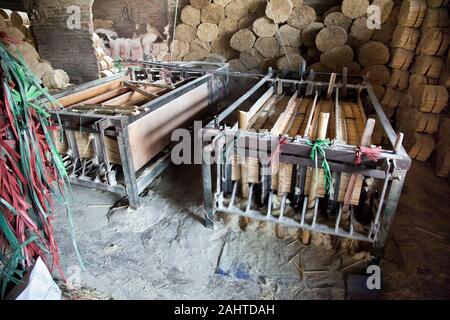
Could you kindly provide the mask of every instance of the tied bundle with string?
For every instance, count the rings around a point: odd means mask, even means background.
[[[365,157],[374,162],[377,162],[379,158],[381,151],[381,146],[373,147],[375,148],[369,147],[365,147],[361,146],[355,149],[355,159],[354,164],[356,165],[360,165],[362,161],[363,158]]]
[[[57,108],[57,103],[41,85],[39,81],[32,73],[22,58],[16,59],[8,52],[2,42],[0,42],[0,79],[1,83],[0,104],[0,288],[1,298],[6,294],[7,285],[20,283],[25,271],[34,265],[37,258],[41,256],[51,271],[55,266],[64,279],[64,275],[60,263],[58,247],[54,237],[53,224],[55,210],[53,199],[55,198],[66,206],[74,246],[82,268],[84,268],[76,244],[68,198],[71,193],[68,175],[51,137],[51,131],[58,128],[51,125],[48,107]],[[2,41],[9,41],[3,37]]]
[[[326,159],[326,155],[325,148],[330,147],[331,143],[328,139],[322,140],[318,139],[314,142],[310,140],[306,142],[311,148],[310,157],[315,163],[316,172],[315,176],[316,182],[318,179],[318,160],[319,156],[322,157],[322,161],[321,166],[324,172],[325,193],[328,193],[331,186],[331,181],[332,177],[330,168],[328,163]]]

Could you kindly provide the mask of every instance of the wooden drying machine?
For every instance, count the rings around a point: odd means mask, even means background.
[[[136,67],[130,68],[125,72],[75,87],[54,96],[63,108],[51,114],[55,121],[59,118],[63,127],[63,135],[55,133],[54,140],[66,166],[72,183],[116,193],[128,198],[130,207],[135,208],[139,207],[139,194],[171,163],[169,148],[171,134],[174,129],[186,126],[194,119],[200,119],[213,109],[214,104],[226,91],[227,79],[222,76],[215,76],[211,71],[218,71],[225,75],[228,70],[228,64],[206,63],[179,63],[167,64],[146,62]]]
[[[302,72],[282,80],[270,73],[221,113],[203,129],[204,141],[211,141],[203,145],[203,181],[206,226],[213,227],[215,213],[234,214],[252,220],[272,222],[277,226],[288,226],[303,229],[303,243],[308,243],[310,232],[318,232],[375,243],[377,248],[383,248],[387,238],[389,228],[395,213],[405,178],[411,162],[402,145],[403,134],[396,134],[377,100],[372,87],[361,78],[347,75],[345,69],[342,75],[311,73],[307,75]]]

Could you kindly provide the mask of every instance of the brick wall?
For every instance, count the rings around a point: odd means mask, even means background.
[[[20,0],[0,0],[0,8],[13,10],[14,11],[25,11],[25,7],[23,2]]]
[[[77,84],[94,80],[99,78],[99,70],[96,57],[94,53],[92,36],[93,32],[92,7],[94,0],[41,0],[33,7],[38,13],[36,19],[32,22],[34,34],[41,58],[48,60],[55,69],[64,69],[69,75],[71,79],[71,83]],[[72,5],[80,6],[80,29],[69,29],[67,22],[72,13],[67,13],[67,8]]]
[[[170,21],[172,24],[173,26],[173,20],[175,15],[176,1],[177,0],[166,0],[168,1],[169,13],[169,17]],[[180,22],[180,19],[181,11],[186,5],[190,4],[190,0],[178,0],[178,8],[179,6],[178,13],[178,22]]]
[[[176,0],[167,0],[168,4],[168,22],[170,25],[170,35],[172,38],[175,14],[176,6]],[[177,24],[181,23],[180,17],[181,15],[181,11],[186,5],[190,4],[190,0],[178,0],[178,7]]]
[[[104,19],[113,20],[115,28],[120,37],[132,37],[132,36],[136,29],[136,24],[140,24],[141,30],[145,30],[146,23],[150,23],[154,27],[162,32],[164,27],[168,23],[167,10],[167,0],[128,0],[131,15],[135,23],[124,17],[124,11],[129,10],[125,0],[94,0],[93,11],[94,19]]]

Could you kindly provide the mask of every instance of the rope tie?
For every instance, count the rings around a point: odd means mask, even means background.
[[[381,146],[378,146],[373,148],[360,146],[355,149],[355,159],[354,164],[356,165],[360,165],[364,157],[374,162],[377,162],[380,156],[381,150]]]
[[[270,159],[270,164],[278,163],[279,161],[279,156],[281,152],[281,146],[287,144],[289,139],[283,136],[279,138],[278,144],[272,155]]]
[[[331,185],[331,171],[328,163],[326,159],[326,155],[325,148],[330,147],[331,143],[328,139],[322,140],[318,139],[313,142],[309,140],[305,143],[312,147],[310,157],[315,163],[316,172],[315,175],[315,181],[318,182],[318,160],[319,156],[322,157],[322,161],[321,166],[324,172],[325,193],[328,193]]]

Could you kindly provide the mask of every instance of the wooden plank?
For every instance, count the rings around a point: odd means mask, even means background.
[[[254,117],[259,111],[273,95],[273,91],[274,91],[273,87],[270,87],[256,102],[247,113],[247,118],[250,120],[254,118]]]
[[[282,96],[280,100],[277,103],[270,114],[268,119],[267,120],[261,128],[261,129],[272,130],[273,127],[280,116],[283,112],[285,110],[290,98],[287,96]]]
[[[128,126],[129,131],[130,145],[135,170],[137,171],[167,146],[170,142],[170,137],[173,130],[182,127],[188,122],[205,111],[208,104],[208,83],[204,84],[169,102],[162,107],[139,119]]]
[[[301,98],[300,104],[298,108],[297,113],[295,117],[289,130],[288,134],[290,137],[294,137],[300,134],[302,126],[305,122],[306,116],[306,114],[308,107],[312,102],[312,100],[308,98]]]
[[[119,88],[112,90],[109,91],[89,99],[76,103],[75,105],[90,104],[100,104],[106,101],[126,93],[130,91],[128,88],[124,87],[119,87]]]
[[[319,124],[319,117],[321,110],[322,105],[322,101],[320,101],[320,103],[319,101],[314,109],[314,111],[311,123],[310,122],[309,132],[305,135],[310,138],[308,139],[315,140],[317,136],[317,128]]]
[[[153,98],[136,91],[133,91],[126,93],[110,100],[105,101],[104,104],[115,105],[122,105],[126,106],[135,105],[140,105],[147,102],[152,100]],[[139,91],[143,90],[149,94],[156,94],[156,98],[160,94],[168,92],[170,90],[163,88],[153,87],[149,87],[144,89],[140,89]],[[173,85],[176,87],[178,87],[189,81],[189,79],[185,79],[178,82]]]
[[[75,93],[69,95],[58,99],[59,103],[64,107],[68,107],[68,106],[76,104],[91,98],[96,97],[100,95],[115,89],[122,87],[122,81],[127,79],[130,77],[126,76],[116,80],[100,85]]]
[[[135,91],[149,98],[158,98],[159,96],[151,91],[147,91],[138,87],[138,86],[131,83],[127,81],[123,81],[124,85],[131,90]]]
[[[265,104],[257,114],[255,115],[254,120],[252,120],[251,128],[258,131],[262,128],[267,120],[273,112],[282,96],[274,95],[265,103]]]
[[[304,137],[309,137],[310,129],[311,129],[311,125],[316,107],[317,107],[318,99],[318,93],[316,90],[316,93],[308,115],[308,120],[306,124],[305,130],[303,134]]]
[[[281,120],[278,126],[276,126],[274,134],[287,134],[292,125],[298,109],[301,103],[301,98],[297,98],[297,91],[292,97],[288,106],[286,110],[280,118]],[[279,172],[276,172],[272,177],[272,182],[277,181],[275,183],[275,187],[278,187],[280,195],[281,194],[289,193],[291,188],[292,180],[293,166],[290,164],[280,163],[279,168]]]
[[[330,99],[334,90],[334,86],[336,79],[336,73],[332,73],[330,77],[330,79],[327,91],[327,98]]]
[[[308,204],[307,208],[310,209],[314,208],[315,202],[317,195],[317,186],[321,183],[319,178],[316,179],[316,175],[320,175],[320,168],[314,168],[314,171],[311,173],[315,175],[311,180],[309,187],[308,200]],[[317,140],[325,140],[328,127],[329,119],[330,114],[321,112],[318,119]]]
[[[285,133],[287,128],[289,125],[290,121],[295,114],[298,107],[298,103],[296,103],[297,96],[297,92],[290,98],[285,110],[284,110],[278,118],[275,124],[272,128],[271,130],[271,134],[277,136]]]

